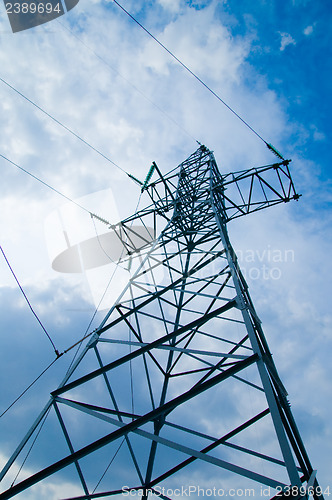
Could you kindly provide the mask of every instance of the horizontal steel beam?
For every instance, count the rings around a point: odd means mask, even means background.
[[[196,354],[210,356],[221,356],[227,358],[241,359],[245,359],[249,356],[241,355],[237,355],[215,351],[208,351],[193,349],[188,349],[176,347],[169,345],[163,345],[156,347],[158,349],[165,350],[169,350],[182,353],[189,354]],[[124,345],[128,345],[142,347],[148,346],[150,344],[141,342],[120,340],[112,339],[100,339],[99,342],[111,343]]]
[[[96,370],[52,392],[52,396],[56,396],[72,389],[103,374],[110,370],[115,368],[153,349],[158,347],[164,343],[190,330],[192,330],[201,326],[213,318],[225,312],[234,307],[238,304],[235,298],[226,304],[184,326],[179,328],[171,333],[164,336],[133,352],[103,366],[105,367]]]

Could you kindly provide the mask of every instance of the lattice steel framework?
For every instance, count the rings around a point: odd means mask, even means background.
[[[258,317],[229,239],[226,226],[230,220],[293,199],[298,199],[286,161],[225,175],[220,174],[212,152],[202,146],[177,168],[163,176],[156,165],[158,179],[144,188],[151,201],[149,206],[110,229],[121,239],[125,251],[121,262],[136,268],[126,288],[97,329],[3,470],[2,478],[34,438],[45,416],[52,413],[58,422],[69,452],[1,494],[0,499],[10,498],[63,469],[73,470],[82,489],[80,499],[101,498],[122,493],[123,488],[141,490],[144,498],[155,493],[166,499],[164,487],[188,484],[188,478],[204,478],[211,468],[218,469],[219,487],[229,485],[243,488],[258,485],[271,488],[271,496],[292,485],[294,497],[308,497],[306,488],[313,487],[315,499],[324,498],[317,493],[318,483],[292,415],[285,388],[279,377]],[[92,486],[97,473],[104,474],[97,488]],[[136,232],[137,223],[146,229]]]

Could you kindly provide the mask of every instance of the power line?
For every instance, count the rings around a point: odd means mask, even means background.
[[[202,85],[219,101],[224,105],[246,126],[260,139],[268,146],[270,146],[256,130],[251,126],[229,105],[214,91],[195,73],[185,64],[172,52],[161,42],[130,13],[116,0],[113,0],[116,5],[138,25],[142,29],[161,47],[189,73]],[[274,152],[274,147],[273,149],[269,148]]]
[[[11,160],[7,157],[0,153],[0,157],[1,157],[9,163],[16,167],[45,186],[64,198],[68,201],[74,204],[83,210],[91,215],[95,215],[88,210],[77,202],[72,199],[41,179],[13,161]]]
[[[120,170],[128,175],[128,173],[108,157],[103,153],[93,146],[79,135],[73,131],[49,113],[42,108],[37,104],[2,78],[0,76],[0,81],[2,82],[12,90],[47,116],[67,131],[86,145],[113,165]]]
[[[107,472],[111,466],[116,457],[120,450],[126,439],[126,437],[124,437],[114,454],[111,460],[107,466],[105,470],[100,478],[92,492],[92,494],[94,494],[101,482],[105,476]]]
[[[93,213],[86,208],[85,207],[68,196],[64,194],[52,186],[41,179],[37,176],[8,158],[4,155],[0,153],[0,157],[1,157],[8,162],[28,175],[42,184],[70,202],[86,212],[92,217],[108,225],[111,225],[109,221]],[[127,174],[129,178],[131,174]]]
[[[43,428],[47,418],[50,412],[50,409],[49,409],[44,418],[36,435],[28,451],[27,452],[25,457],[13,481],[12,482],[11,487],[13,487],[27,460]]]
[[[44,181],[37,176],[8,158],[4,155],[0,153],[0,157],[1,157],[9,163],[25,173],[45,186],[71,203],[75,205],[90,215],[94,219],[96,219],[110,227],[111,223],[105,219],[92,212],[86,208],[82,205],[71,198]],[[135,179],[130,174],[126,173],[133,181]]]
[[[71,134],[82,142],[87,146],[105,159],[110,163],[128,176],[132,180],[134,180],[133,176],[121,167],[99,150],[93,146],[88,142],[61,122],[30,99],[17,89],[2,78],[0,76],[0,81],[2,82],[12,90],[47,116]],[[48,184],[24,169],[6,157],[4,155],[0,154],[4,159],[24,171],[29,175],[53,190],[70,201],[81,207],[89,213],[92,213],[84,208],[65,195],[64,195]],[[97,218],[95,214],[92,214],[94,216]],[[195,139],[191,136],[194,141]]]
[[[36,313],[33,308],[16,275],[8,260],[8,259],[2,247],[3,246],[0,246],[0,250],[13,276],[28,305],[31,311],[35,317],[44,332],[52,345],[53,348],[57,357],[60,357],[59,351],[56,348],[56,347],[49,334]]]
[[[51,367],[59,358],[59,356],[57,356],[40,374],[39,376],[34,379],[32,383],[15,399],[0,416],[0,418],[4,416],[26,393]]]

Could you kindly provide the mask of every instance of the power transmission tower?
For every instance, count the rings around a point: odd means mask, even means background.
[[[212,152],[203,145],[186,160],[165,176],[154,163],[157,180],[141,188],[150,198],[150,205],[119,224],[110,228],[123,245],[122,263],[136,268],[126,288],[94,333],[3,470],[2,479],[39,430],[46,416],[53,413],[68,449],[66,454],[0,494],[1,499],[10,498],[64,469],[74,472],[82,491],[80,499],[104,498],[119,494],[140,493],[144,499],[154,494],[166,499],[170,497],[167,488],[188,484],[198,484],[201,471],[212,474],[218,467],[219,489],[225,484],[245,488],[260,485],[279,498],[323,498],[315,475],[291,412],[286,390],[279,377],[264,334],[228,236],[227,225],[230,220],[300,197],[296,193],[286,159],[274,164],[224,175],[219,172]]]

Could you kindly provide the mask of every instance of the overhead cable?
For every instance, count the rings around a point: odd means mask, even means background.
[[[67,131],[86,145],[113,165],[127,175],[128,173],[107,156],[92,145],[57,119],[34,102],[13,86],[7,82],[7,81],[0,77],[0,81],[2,82],[11,89],[47,116]]]
[[[127,15],[143,30],[161,47],[189,73],[219,101],[230,111],[248,128],[260,139],[263,141],[268,148],[270,150],[277,156],[282,159],[284,159],[279,152],[269,143],[246,121],[209,86],[195,73],[184,63],[172,52],[158,39],[146,28],[131,14],[116,0],[112,1]]]
[[[3,411],[0,415],[0,419],[2,417],[16,404],[33,385],[46,373],[57,360],[59,356],[57,356],[33,381],[6,409],[7,410]]]
[[[50,412],[50,408],[44,418],[33,441],[28,451],[27,452],[25,457],[20,467],[17,472],[15,477],[12,482],[11,487],[12,488],[17,480],[34,446],[43,428],[47,418]]]
[[[87,213],[93,218],[97,219],[107,225],[111,225],[111,223],[105,219],[90,211],[82,205],[63,193],[41,179],[37,176],[33,174],[29,171],[8,158],[4,155],[0,153],[0,157],[1,157],[8,162],[42,184],[53,191],[57,194],[64,198],[71,203],[83,210]]]
[[[31,311],[35,317],[51,344],[54,350],[57,357],[61,356],[49,334],[36,313],[33,308],[25,292],[8,260],[8,259],[2,247],[3,246],[0,246],[0,250],[13,276],[28,305]]]
[[[84,139],[46,111],[5,80],[0,77],[0,81],[2,82],[12,90],[47,116],[75,137],[110,163],[125,174],[132,180],[134,180],[133,176],[117,164],[107,156]],[[50,187],[48,184],[42,181],[33,175],[26,171],[30,175],[44,184]],[[5,159],[14,165],[17,166],[15,163],[7,159],[4,155],[0,155]],[[50,188],[70,200],[68,201],[73,201],[53,188]],[[96,214],[90,214],[97,218]],[[24,169],[20,167],[17,167],[22,169],[23,171]]]

